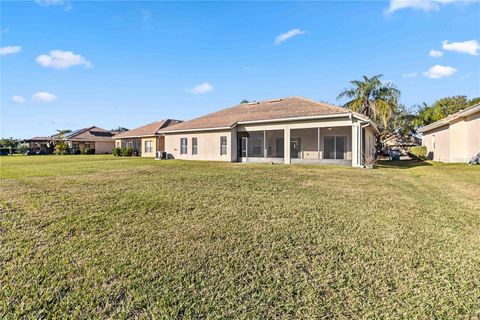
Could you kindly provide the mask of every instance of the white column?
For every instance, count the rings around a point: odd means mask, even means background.
[[[290,128],[286,128],[285,130],[284,128],[284,162],[285,164],[289,164],[291,163],[290,156],[291,158],[290,151],[290,143],[291,141]]]
[[[265,130],[263,131],[264,135],[264,158],[267,158],[267,145],[266,136],[266,132]]]
[[[320,160],[320,128],[317,128],[317,159]]]
[[[359,133],[358,135],[359,130],[359,126],[357,124],[353,124],[355,125],[352,125],[352,166],[355,167],[360,166],[359,161],[360,157],[359,156]]]

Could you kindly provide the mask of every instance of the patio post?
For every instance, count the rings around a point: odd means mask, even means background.
[[[317,128],[317,158],[318,160],[322,159],[320,157],[320,128],[321,127]]]
[[[290,128],[286,128],[285,130],[284,128],[284,163],[286,164],[290,164],[291,162],[290,147],[291,139]]]

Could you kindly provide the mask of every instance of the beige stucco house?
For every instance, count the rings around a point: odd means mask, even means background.
[[[480,103],[458,112],[438,121],[423,127],[418,130],[422,135],[422,145],[427,147],[428,158],[435,161],[448,162],[468,162],[474,156],[480,152]]]
[[[137,153],[143,157],[155,157],[158,151],[164,151],[165,147],[163,134],[159,133],[159,130],[181,122],[180,120],[166,119],[148,124],[125,132],[120,133],[114,136],[115,142],[115,147],[119,148],[130,147],[136,150]]]
[[[88,149],[91,153],[100,154],[107,154],[111,153],[114,146],[114,142],[112,138],[114,134],[112,131],[107,130],[95,126],[91,126],[91,127],[80,129],[69,133],[65,135],[65,139],[73,154],[82,149]],[[51,137],[55,140],[58,136],[58,134]]]
[[[159,130],[165,137],[165,151],[175,159],[196,160],[214,160],[232,162],[264,162],[287,163],[338,164],[356,166],[363,166],[365,156],[375,155],[375,135],[378,131],[373,123],[366,117],[344,108],[299,97],[289,97],[258,102],[241,104]]]

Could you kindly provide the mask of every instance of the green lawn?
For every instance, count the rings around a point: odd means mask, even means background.
[[[137,158],[115,158],[110,156],[32,156],[28,157],[1,157],[0,230],[0,318],[159,318],[438,318],[447,319],[480,317],[480,167],[439,164],[386,164],[374,170],[329,166],[252,165],[206,162],[159,161]]]

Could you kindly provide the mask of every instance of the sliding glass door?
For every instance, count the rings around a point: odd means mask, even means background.
[[[346,149],[346,136],[325,136],[324,139],[324,159],[337,159],[341,160],[345,159]]]

